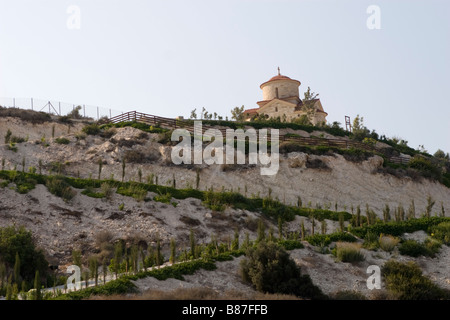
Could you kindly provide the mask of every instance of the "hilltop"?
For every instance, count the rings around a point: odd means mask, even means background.
[[[295,212],[299,208],[305,212],[317,212],[316,233],[332,234],[340,230],[340,220],[333,213],[344,212],[348,215],[343,224],[346,230],[352,224],[359,205],[363,216],[373,212],[373,219],[383,220],[385,207],[390,206],[392,217],[402,207],[407,213],[413,200],[416,219],[426,213],[431,200],[435,203],[428,215],[433,216],[450,212],[450,190],[447,184],[447,164],[444,160],[392,145],[391,141],[372,140],[369,148],[363,150],[301,145],[292,140],[280,144],[280,168],[275,176],[261,176],[258,165],[174,165],[170,157],[172,145],[169,129],[133,123],[114,125],[94,124],[86,119],[72,119],[31,115],[30,119],[14,116],[0,117],[0,141],[10,133],[9,142],[0,146],[1,153],[0,226],[23,225],[32,232],[39,247],[43,248],[50,263],[63,267],[71,264],[72,250],[80,250],[85,256],[108,253],[101,248],[100,235],[108,233],[111,241],[123,239],[128,243],[142,243],[152,247],[159,238],[168,257],[170,239],[175,237],[180,251],[189,246],[191,229],[199,243],[209,243],[213,235],[221,242],[230,242],[236,229],[240,239],[257,237],[258,220],[262,219],[267,229],[278,230],[277,216],[282,212]],[[450,248],[444,244],[437,256],[415,258],[399,255],[398,251],[388,252],[362,249],[366,259],[358,264],[336,263],[333,255],[322,247],[303,241],[305,248],[290,251],[290,255],[326,294],[347,290],[356,290],[370,297],[371,293],[365,286],[367,265],[381,265],[393,257],[401,261],[415,260],[433,281],[442,287],[450,289],[448,274]],[[354,141],[342,130],[316,127],[304,128],[279,125],[281,136]],[[249,285],[239,282],[238,269],[240,258],[219,269],[222,278],[230,277],[229,290],[252,290]],[[301,222],[310,233],[313,221],[308,214],[287,216],[283,229],[286,235],[300,232]],[[225,291],[227,284],[217,285],[213,271],[202,271],[186,278],[186,282]],[[54,176],[69,177],[70,198],[50,192],[48,178]],[[216,193],[242,194],[242,204],[208,201],[208,195],[212,195]],[[276,202],[272,211],[258,207],[250,200],[268,198]],[[424,241],[428,236],[423,229],[404,236]],[[143,290],[153,282],[144,278],[138,286]],[[28,172],[33,182],[26,183],[21,180]],[[403,165],[389,161],[399,158],[407,159]],[[184,284],[166,282],[171,290]],[[217,128],[226,128],[229,123],[218,121]]]

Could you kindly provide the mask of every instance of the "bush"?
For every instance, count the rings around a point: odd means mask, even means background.
[[[100,128],[96,123],[92,123],[92,124],[87,125],[82,128],[82,132],[86,134],[87,135],[96,135],[100,133]]]
[[[448,222],[443,222],[435,226],[431,227],[431,234],[433,238],[438,240],[447,245],[450,245],[450,221]]]
[[[385,235],[381,234],[379,240],[379,245],[381,249],[387,252],[392,252],[399,242],[401,240],[398,238],[394,237],[390,235]]]
[[[406,221],[394,222],[383,223],[379,222],[373,225],[361,227],[352,228],[351,232],[359,237],[364,237],[369,231],[378,234],[389,234],[393,236],[400,236],[404,233],[411,233],[420,230],[428,231],[430,228],[443,222],[450,222],[450,218],[442,217],[423,217],[425,218],[411,219]]]
[[[345,242],[355,242],[357,239],[352,235],[348,233],[340,232],[336,232],[338,233],[326,234],[316,234],[313,236],[308,236],[306,239],[309,243],[315,246],[327,246],[332,242],[342,241]]]
[[[417,170],[422,173],[424,177],[432,179],[439,181],[442,181],[442,171],[441,167],[436,164],[434,164],[429,160],[421,156],[416,155],[412,158],[411,159],[408,164],[409,167]]]
[[[281,240],[277,242],[280,245],[285,249],[287,250],[302,249],[304,248],[304,246],[300,241],[294,240]]]
[[[365,259],[364,255],[360,252],[361,246],[361,245],[354,243],[342,242],[338,242],[335,249],[337,260],[343,262],[355,262],[362,261]]]
[[[56,143],[61,144],[69,144],[70,142],[70,140],[66,138],[62,137],[60,138],[56,138],[55,141]]]
[[[414,257],[425,256],[434,257],[439,250],[440,246],[439,242],[435,241],[428,241],[422,244],[414,240],[405,240],[399,247],[399,251],[402,255],[406,255]]]
[[[251,247],[247,250],[245,259],[241,261],[241,273],[244,281],[250,282],[257,291],[268,293],[292,294],[301,297],[315,299],[322,299],[327,298],[320,289],[313,284],[311,278],[307,275],[301,275],[300,269],[283,248],[272,242],[260,241],[256,247]]]
[[[71,200],[76,194],[76,193],[71,187],[62,177],[55,176],[51,176],[47,178],[47,180],[46,185],[50,193],[62,198],[66,202]]]
[[[48,263],[42,251],[37,249],[34,243],[32,233],[23,227],[10,226],[8,227],[0,227],[0,252],[1,262],[4,262],[9,269],[12,270],[14,266],[16,253],[18,253],[21,262],[20,267],[20,274],[23,279],[30,283],[34,278],[37,269],[41,275],[45,277],[47,273]]]
[[[422,275],[422,271],[416,263],[412,262],[403,263],[391,260],[391,261],[386,262],[382,268],[382,274],[384,278],[387,289],[396,299],[403,300],[431,300],[450,299],[450,292],[439,287],[429,279]]]

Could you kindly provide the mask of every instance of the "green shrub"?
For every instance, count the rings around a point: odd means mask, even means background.
[[[399,247],[399,251],[402,255],[406,255],[414,257],[425,256],[434,257],[439,250],[440,246],[439,242],[435,241],[428,241],[422,244],[414,240],[405,240]]]
[[[383,265],[382,270],[382,275],[384,278],[387,290],[398,300],[431,300],[450,299],[450,292],[439,287],[426,277],[422,275],[422,271],[416,263],[412,262],[403,263],[392,260],[390,260]]]
[[[304,246],[300,241],[296,240],[281,240],[277,242],[280,245],[285,249],[287,250],[302,249],[304,248]]]
[[[341,241],[344,242],[355,242],[357,239],[352,235],[348,233],[342,232],[336,232],[338,233],[326,234],[314,234],[316,235],[306,237],[306,241],[308,241],[311,245],[318,246],[327,246],[333,242]]]
[[[42,250],[37,249],[34,243],[32,233],[23,227],[9,226],[7,227],[0,227],[0,252],[1,262],[5,263],[10,270],[14,268],[16,254],[18,254],[20,258],[20,275],[22,278],[30,283],[34,278],[37,269],[44,278],[47,274],[48,264]]]
[[[301,297],[315,299],[322,299],[326,298],[322,291],[312,283],[311,278],[307,275],[301,275],[300,269],[285,250],[280,246],[272,242],[260,241],[256,247],[249,247],[246,253],[246,258],[241,261],[241,273],[244,281],[250,282],[257,291],[268,293],[278,293],[295,295]]]
[[[70,140],[66,138],[62,137],[58,138],[56,138],[55,141],[56,143],[61,144],[69,144],[70,142]]]
[[[100,128],[97,123],[92,123],[87,125],[82,128],[82,132],[86,134],[87,135],[96,135],[100,133]]]
[[[22,143],[27,141],[28,140],[22,137],[15,136],[11,136],[10,139],[10,143]]]
[[[337,242],[335,250],[336,257],[338,261],[345,262],[354,262],[363,261],[365,258],[363,254],[362,254],[360,250],[362,246],[356,243],[342,242]]]
[[[438,240],[447,245],[450,245],[450,221],[446,222],[443,222],[438,224],[438,225],[431,227],[431,235],[433,238]]]
[[[47,178],[47,180],[46,185],[50,193],[62,198],[66,202],[71,200],[76,194],[76,193],[71,187],[62,177],[56,176],[51,176]]]
[[[429,160],[425,158],[422,156],[417,155],[412,158],[411,159],[408,164],[409,167],[417,170],[423,174],[423,176],[429,178],[440,181],[442,180],[442,170],[440,166],[436,164],[434,164]]]
[[[442,222],[450,222],[450,218],[446,217],[423,217],[425,218],[412,219],[405,221],[394,222],[394,221],[386,223],[378,222],[373,225],[361,227],[352,228],[351,232],[359,237],[364,237],[369,231],[378,234],[389,234],[393,236],[400,236],[404,233],[411,233],[420,230],[428,231],[431,227],[436,225]]]

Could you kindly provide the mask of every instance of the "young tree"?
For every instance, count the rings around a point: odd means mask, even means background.
[[[304,221],[304,219],[302,219],[300,227],[301,231],[301,240],[304,241],[306,236],[306,231]]]
[[[431,215],[432,209],[435,204],[435,200],[429,195],[427,198],[427,203],[425,215],[426,217],[430,217]]]
[[[171,254],[170,257],[169,262],[173,264],[174,262],[175,264],[176,254],[176,243],[174,238],[172,237],[170,241],[170,250]]]
[[[98,172],[98,180],[102,179],[101,178],[101,175],[103,163],[103,161],[100,157],[98,160],[98,167],[99,165]]]
[[[191,227],[190,232],[190,252],[192,256],[192,259],[195,259],[196,257],[195,252],[196,242],[194,233]]]
[[[233,119],[237,121],[241,121],[244,120],[244,115],[243,110],[244,112],[244,107],[243,105],[240,107],[236,107],[231,110],[232,118]]]
[[[120,241],[118,241],[115,246],[114,251],[114,264],[113,264],[115,276],[117,280],[118,275],[118,272],[120,268],[120,265],[122,261],[123,253],[122,242]]]
[[[18,252],[16,252],[14,268],[14,280],[16,284],[19,284],[20,282],[20,267],[21,269],[20,262],[20,258]]]
[[[81,271],[82,267],[82,258],[81,251],[77,250],[73,250],[72,253],[72,260],[73,264],[79,267]]]
[[[283,238],[283,221],[281,217],[278,217],[278,228],[279,240],[282,240]]]
[[[326,234],[327,226],[327,224],[325,220],[326,219],[322,220],[321,225],[321,230],[322,234]]]
[[[126,162],[124,157],[122,160],[122,183],[124,180],[125,174]]]
[[[98,284],[98,260],[96,256],[91,256],[89,259],[89,269],[91,276],[95,278],[95,286],[99,285]]]
[[[139,249],[137,245],[135,243],[131,248],[131,258],[133,270],[135,274],[140,270],[138,270],[139,260]]]
[[[192,110],[190,115],[190,119],[197,119],[196,108]]]
[[[344,216],[342,212],[341,211],[338,215],[339,222],[340,232],[344,232]]]
[[[362,226],[361,217],[361,210],[359,204],[356,209],[356,227]]]
[[[260,242],[265,240],[265,225],[262,219],[260,219],[258,220],[257,235],[257,242]]]
[[[161,253],[161,247],[159,235],[158,236],[156,246],[156,263],[158,266],[162,265],[163,261]]]
[[[408,219],[414,219],[415,217],[415,206],[414,199],[412,199],[410,205],[408,209]]]
[[[239,249],[239,232],[237,228],[235,228],[234,234],[234,238],[232,243],[231,246],[231,250],[234,251]]]
[[[384,208],[383,211],[383,219],[385,223],[389,222],[391,218],[390,213],[390,208],[388,204],[386,203]]]
[[[311,226],[311,235],[314,236],[315,230],[315,223],[316,225],[314,214],[312,214],[311,217],[312,221]]]
[[[102,268],[103,280],[103,284],[107,283],[106,282],[106,278],[108,270],[107,263],[107,261],[106,257],[103,257],[102,262]]]
[[[34,284],[35,293],[34,296],[35,300],[41,300],[41,281],[39,273],[39,271],[36,271],[35,275]]]

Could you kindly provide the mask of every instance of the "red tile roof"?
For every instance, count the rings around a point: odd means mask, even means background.
[[[269,80],[265,82],[260,85],[260,88],[262,88],[262,86],[270,82],[280,80],[288,80],[298,82],[299,86],[301,83],[301,82],[297,80],[289,78],[289,77],[282,75],[281,76],[280,74],[273,77]]]

